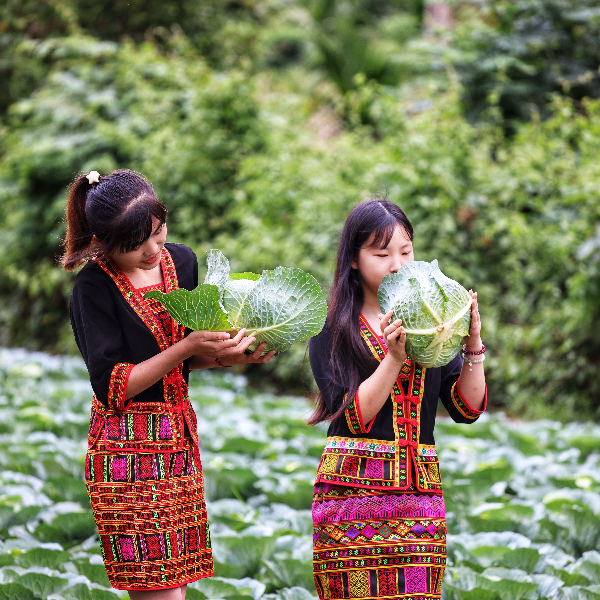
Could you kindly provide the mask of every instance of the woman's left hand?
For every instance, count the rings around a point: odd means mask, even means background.
[[[230,367],[238,364],[259,363],[268,363],[275,354],[274,350],[268,352],[265,356],[261,356],[265,349],[267,344],[265,342],[261,343],[253,353],[246,353],[246,351],[256,338],[250,336],[244,337],[245,329],[242,329],[233,339],[238,341],[237,345],[219,352],[216,357],[223,366]]]
[[[477,293],[469,289],[469,293],[472,299],[471,308],[471,322],[469,331],[469,335],[464,337],[463,342],[467,347],[467,349],[472,349],[476,351],[480,350],[482,345],[481,338],[481,320],[478,308]]]

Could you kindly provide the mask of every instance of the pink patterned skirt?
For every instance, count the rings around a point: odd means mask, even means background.
[[[427,494],[414,490],[395,492],[317,483],[313,499],[314,578],[319,598],[324,600],[341,599],[399,598],[406,600],[425,600],[440,598],[446,559],[446,529],[444,497],[438,494]]]

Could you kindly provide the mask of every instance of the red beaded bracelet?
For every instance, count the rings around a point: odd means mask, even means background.
[[[463,348],[463,354],[476,355],[481,355],[485,353],[486,349],[485,345],[482,344],[482,349],[478,351],[467,351],[466,348],[466,344],[464,344],[462,350]]]
[[[215,362],[216,362],[218,366],[223,367],[228,367],[228,366],[223,364],[218,358],[215,358]]]

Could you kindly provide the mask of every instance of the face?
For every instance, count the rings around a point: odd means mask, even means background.
[[[160,263],[160,254],[166,240],[167,230],[166,223],[161,224],[159,220],[153,216],[152,219],[152,226],[153,228],[151,236],[137,248],[128,252],[115,252],[110,256],[124,272],[131,272],[136,269],[149,270],[156,268]]]
[[[413,245],[405,230],[398,225],[387,247],[383,248],[371,245],[375,236],[373,233],[363,245],[358,254],[351,267],[358,270],[366,296],[376,296],[380,283],[386,275],[397,272],[402,265],[414,260]]]

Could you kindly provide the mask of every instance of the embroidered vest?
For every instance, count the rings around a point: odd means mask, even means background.
[[[196,417],[188,396],[188,387],[183,376],[181,363],[163,377],[163,402],[129,402],[126,407],[124,399],[128,377],[134,365],[120,362],[113,368],[109,387],[108,407],[99,402],[95,395],[93,399],[88,440],[88,448],[94,447],[96,451],[121,452],[177,452],[183,448],[184,432],[184,418],[194,442],[198,443]],[[115,263],[108,259],[98,263],[116,284],[124,298],[152,333],[162,351],[169,347],[169,340],[144,298]],[[179,288],[175,265],[168,250],[163,247],[161,255],[161,266],[163,270],[166,293]],[[171,339],[173,344],[183,339],[185,335],[185,328],[172,320],[172,330]]]
[[[426,368],[407,359],[401,370],[391,392],[394,441],[370,439],[361,433],[354,437],[329,436],[327,440],[315,481],[373,489],[406,490],[413,488],[422,491],[442,494],[442,488],[436,446],[419,444],[421,404],[423,397]],[[387,349],[362,316],[359,325],[361,336],[376,359],[381,362],[387,353]],[[358,430],[353,424],[361,420],[356,415],[356,401],[348,408],[346,416],[351,429]],[[403,388],[402,381],[407,382],[407,394]]]

